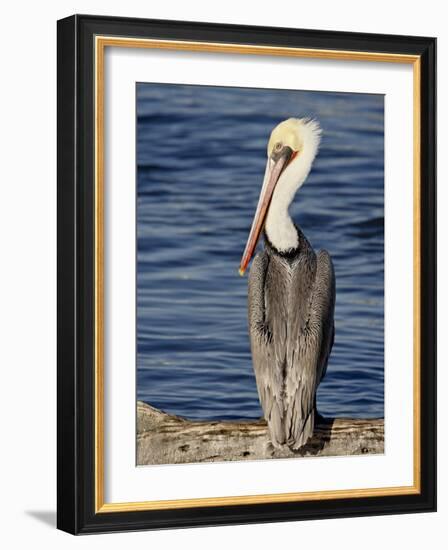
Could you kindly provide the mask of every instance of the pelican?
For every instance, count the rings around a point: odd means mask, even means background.
[[[260,234],[264,230],[265,248],[256,255],[251,265],[248,282],[248,318],[252,358],[260,401],[268,427],[270,440],[274,448],[288,447],[296,451],[303,446],[313,434],[316,415],[316,390],[325,374],[334,339],[335,276],[331,257],[327,251],[321,250],[316,254],[298,225],[294,224],[289,214],[289,207],[297,191],[304,183],[310,171],[320,143],[321,129],[316,120],[291,118],[282,122],[272,130],[267,149],[267,164],[261,191],[253,222],[242,258],[239,272],[243,275],[254,253]]]

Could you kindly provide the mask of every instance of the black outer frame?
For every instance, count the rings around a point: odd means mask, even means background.
[[[57,67],[58,71],[57,107],[58,123],[58,247],[58,293],[57,460],[57,527],[74,534],[165,528],[253,523],[436,511],[436,173],[436,42],[434,38],[259,27],[77,15],[58,21]],[[238,505],[166,510],[102,513],[94,513],[94,178],[94,35],[165,39],[374,52],[419,55],[421,59],[421,390],[421,493],[416,495],[352,498],[318,501]]]

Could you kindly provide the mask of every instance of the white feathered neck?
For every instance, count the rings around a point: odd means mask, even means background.
[[[288,119],[284,123],[287,137],[292,135],[296,143],[298,139],[301,146],[297,155],[286,168],[280,177],[273,195],[266,219],[265,228],[268,239],[277,250],[284,252],[298,247],[298,233],[289,214],[289,207],[297,191],[304,183],[310,171],[320,143],[321,131],[318,121],[306,119]]]

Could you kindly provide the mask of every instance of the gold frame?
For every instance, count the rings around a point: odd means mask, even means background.
[[[95,513],[139,511],[250,504],[328,500],[334,499],[421,494],[421,467],[420,446],[421,436],[420,413],[420,375],[421,371],[420,356],[420,316],[421,312],[420,295],[420,274],[421,226],[420,167],[421,157],[420,134],[421,116],[420,109],[421,67],[420,56],[410,55],[285,47],[278,47],[186,41],[124,38],[112,36],[95,36],[95,255],[95,356],[94,360],[95,380]],[[413,275],[414,320],[413,379],[414,386],[413,399],[413,485],[409,486],[289,493],[136,502],[108,503],[104,500],[104,279],[104,57],[106,47],[144,48],[169,50],[261,55],[340,60],[413,64],[413,201],[413,252],[414,256]]]

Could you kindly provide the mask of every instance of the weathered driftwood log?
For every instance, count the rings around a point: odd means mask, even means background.
[[[265,420],[240,422],[224,421],[192,421],[165,413],[139,401],[137,407],[137,465],[170,464],[241,460],[250,460],[307,456],[338,456],[365,454],[382,454],[384,450],[384,419],[331,419],[320,417],[316,426],[313,437],[306,445],[296,452],[286,449],[276,450],[269,443]]]

